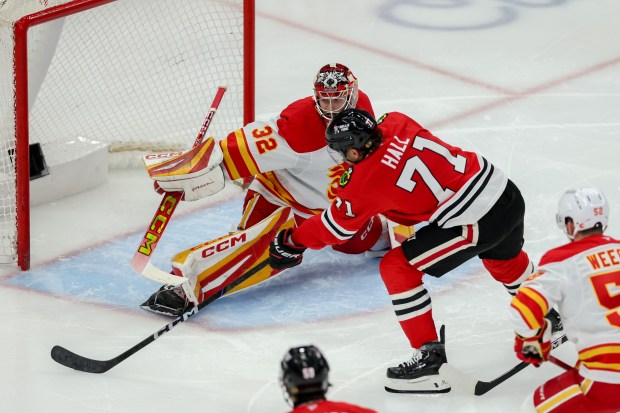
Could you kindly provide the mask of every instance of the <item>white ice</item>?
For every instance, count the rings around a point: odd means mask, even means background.
[[[32,270],[24,272],[6,266],[0,279],[1,372],[0,387],[1,412],[66,412],[163,413],[189,411],[249,413],[288,411],[277,382],[278,363],[288,347],[311,343],[321,347],[332,367],[330,399],[357,403],[384,412],[517,412],[523,399],[539,384],[561,371],[556,366],[530,367],[486,395],[477,398],[456,388],[450,393],[433,397],[391,394],[382,390],[386,368],[411,356],[378,273],[378,260],[343,256],[328,250],[308,253],[302,265],[255,288],[222,299],[106,373],[98,375],[77,372],[52,362],[49,351],[56,343],[90,358],[110,359],[161,328],[168,320],[137,308],[159,286],[131,271],[129,262],[159,200],[143,170],[111,170],[109,182],[101,188],[32,209]],[[309,95],[313,75],[322,64],[338,61],[348,65],[359,78],[360,87],[371,96],[377,112],[404,111],[450,143],[480,152],[502,169],[519,185],[527,202],[525,250],[537,261],[546,250],[565,242],[553,219],[559,195],[572,185],[598,185],[611,202],[610,235],[620,234],[619,134],[620,96],[619,2],[612,0],[383,0],[296,0],[261,0],[257,2],[257,116],[271,116],[293,100]],[[491,380],[517,363],[512,351],[512,334],[506,317],[509,297],[475,259],[440,279],[427,278],[436,321],[446,324],[449,362],[480,379]],[[166,269],[171,254],[223,234],[240,219],[241,192],[232,185],[219,198],[181,206],[154,255],[157,264]],[[575,357],[569,344],[558,350],[566,360]]]

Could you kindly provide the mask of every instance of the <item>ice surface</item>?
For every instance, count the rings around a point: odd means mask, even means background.
[[[378,273],[378,260],[340,255],[330,250],[308,252],[302,265],[259,286],[222,299],[103,375],[87,375],[53,363],[48,353],[56,343],[87,357],[109,360],[164,326],[168,319],[141,311],[137,306],[159,286],[132,272],[128,263],[159,201],[143,170],[112,170],[109,183],[99,189],[32,209],[32,270],[24,273],[5,267],[0,280],[3,367],[0,382],[2,412],[111,412],[120,413],[185,411],[250,413],[288,411],[277,382],[279,360],[290,346],[312,343],[322,348],[332,367],[330,398],[358,403],[383,412],[517,412],[524,397],[540,383],[561,371],[556,367],[529,368],[486,395],[476,398],[459,390],[435,397],[389,394],[382,389],[386,367],[411,355]],[[338,61],[349,65],[379,112],[404,111],[450,143],[481,152],[517,182],[527,202],[525,248],[535,261],[549,248],[565,242],[553,219],[559,195],[571,185],[595,184],[603,189],[611,203],[610,235],[620,234],[619,138],[620,100],[619,51],[614,42],[620,34],[617,18],[620,4],[611,0],[469,1],[316,1],[262,0],[257,3],[257,115],[275,114],[292,100],[309,95],[314,72],[325,63]],[[444,277],[427,280],[436,320],[446,324],[449,361],[483,380],[492,379],[517,363],[512,352],[512,335],[507,318],[508,296],[475,259]],[[155,253],[154,262],[164,269],[173,253],[227,232],[239,220],[242,198],[238,188],[229,186],[220,198],[181,206]],[[572,358],[570,344],[560,349],[563,357]]]

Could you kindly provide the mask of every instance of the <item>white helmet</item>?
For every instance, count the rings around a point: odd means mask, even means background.
[[[603,232],[607,228],[609,213],[609,206],[607,200],[602,191],[595,187],[584,187],[567,190],[560,200],[556,217],[557,224],[571,240],[579,232],[593,228],[598,225]],[[573,232],[569,233],[565,224],[567,218],[571,218],[574,224]]]

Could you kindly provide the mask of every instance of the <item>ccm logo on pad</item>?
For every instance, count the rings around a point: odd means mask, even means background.
[[[238,244],[245,243],[247,239],[247,233],[243,233],[226,239],[225,239],[213,245],[209,246],[202,250],[202,257],[205,258],[233,247]]]

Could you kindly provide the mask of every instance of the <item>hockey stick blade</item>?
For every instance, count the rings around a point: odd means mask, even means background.
[[[478,380],[459,370],[450,364],[446,363],[442,364],[439,371],[443,378],[454,386],[461,388],[467,392],[475,395],[480,396],[485,394],[530,365],[529,363],[521,362],[500,376],[490,381],[484,381]],[[552,341],[552,349],[554,349],[568,340],[565,334]]]
[[[77,354],[61,346],[55,345],[51,351],[51,356],[53,360],[62,365],[79,371],[98,374],[106,372],[128,358],[160,337],[169,331],[173,329],[176,325],[185,321],[216,300],[264,268],[269,264],[269,259],[267,258],[217,293],[190,310],[179,316],[171,322],[121,354],[109,360],[97,360],[88,358]]]
[[[56,362],[72,369],[93,373],[104,373],[117,364],[114,360],[102,361],[92,360],[74,353],[61,346],[55,345],[51,351],[51,356]]]

